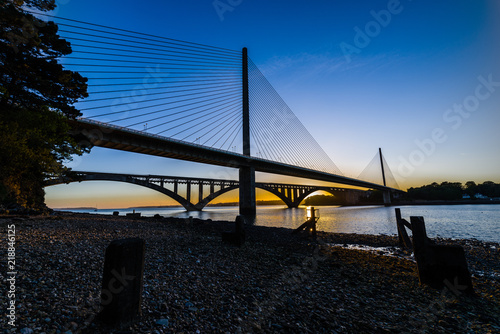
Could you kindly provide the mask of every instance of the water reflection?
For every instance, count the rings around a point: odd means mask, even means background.
[[[425,218],[427,232],[430,237],[439,236],[449,238],[474,238],[487,241],[500,242],[500,205],[445,205],[443,206],[400,206],[403,218],[409,220],[409,216],[421,216]],[[344,233],[379,234],[393,235],[397,233],[394,210],[395,207],[371,206],[357,207],[347,207],[330,206],[326,207],[318,207],[321,216],[316,228],[321,231]],[[294,229],[306,221],[306,207],[302,207],[289,209],[283,206],[262,206],[257,208],[256,225],[282,227]],[[239,211],[237,207],[208,207],[201,212],[187,212],[182,208],[135,208],[136,212],[141,212],[143,216],[151,216],[158,214],[165,216],[186,218],[190,216],[201,219],[224,220],[234,221]],[[96,213],[111,214],[114,210],[100,210]],[[132,212],[133,208],[125,210],[119,210],[121,215]]]

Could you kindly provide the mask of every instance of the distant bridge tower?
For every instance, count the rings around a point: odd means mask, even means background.
[[[247,220],[253,221],[256,215],[255,177],[255,168],[249,164],[248,166],[240,167],[239,172],[239,182],[240,186],[239,191],[239,200],[240,214],[244,216]],[[248,63],[247,48],[242,48],[242,91],[243,131],[243,154],[250,157],[250,128],[249,105],[249,92],[248,69]]]

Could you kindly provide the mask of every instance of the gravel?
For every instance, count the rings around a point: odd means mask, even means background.
[[[319,233],[316,241],[304,234],[292,235],[289,229],[246,226],[247,241],[241,248],[221,243],[221,232],[231,229],[234,223],[170,218],[132,218],[82,214],[58,213],[52,216],[26,217],[0,217],[0,236],[6,246],[7,225],[16,224],[16,323],[18,333],[110,333],[94,320],[98,312],[105,249],[112,240],[133,237],[143,238],[146,242],[146,256],[141,320],[130,327],[114,333],[500,333],[500,244],[469,240],[438,239],[438,243],[454,243],[464,246],[474,285],[476,296],[457,295],[448,289],[440,291],[419,284],[416,266],[411,254],[397,248],[397,237],[350,234]],[[0,250],[0,270],[2,282],[1,305],[7,305],[6,279],[7,267],[7,246]],[[0,324],[2,333],[15,333],[3,315]],[[372,246],[365,249],[348,245]]]

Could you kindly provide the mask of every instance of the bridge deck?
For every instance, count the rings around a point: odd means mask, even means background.
[[[256,171],[290,176],[329,182],[372,189],[397,192],[401,190],[365,181],[282,163],[222,150],[216,149],[143,132],[94,121],[79,119],[69,121],[71,126],[78,132],[87,136],[92,145],[102,147],[144,154],[164,157],[235,168],[246,167],[254,167]]]

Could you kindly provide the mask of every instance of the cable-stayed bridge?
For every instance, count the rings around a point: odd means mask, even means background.
[[[57,17],[60,36],[72,43],[73,53],[61,59],[61,63],[70,70],[77,71],[88,78],[89,97],[76,104],[84,117],[69,121],[75,134],[83,134],[89,145],[235,168],[239,168],[240,213],[247,215],[255,215],[255,171],[292,176],[384,191],[386,204],[390,202],[389,192],[400,191],[386,182],[384,173],[382,184],[343,176],[339,169],[306,129],[247,54],[246,47],[239,51],[188,42]]]

